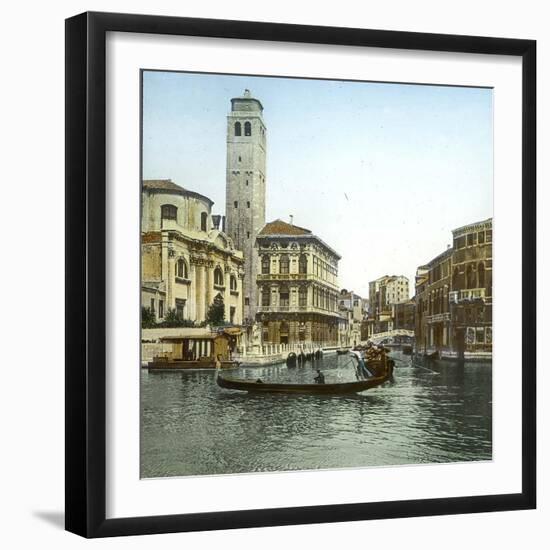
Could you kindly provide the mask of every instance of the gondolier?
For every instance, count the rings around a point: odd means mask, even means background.
[[[356,359],[358,364],[357,366],[358,378],[368,379],[375,375],[368,369],[362,356],[360,351],[350,351],[350,355]]]

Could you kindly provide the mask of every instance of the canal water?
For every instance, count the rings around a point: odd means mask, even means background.
[[[492,380],[490,363],[417,362],[399,353],[393,353],[396,363],[394,381],[360,394],[347,396],[283,395],[256,395],[221,389],[216,385],[214,371],[151,373],[141,369],[141,478],[277,471],[283,471],[492,460]],[[330,354],[319,360],[294,369],[281,365],[224,371],[231,376],[282,382],[313,382],[316,367],[322,369],[327,382],[355,381],[355,369],[349,357]]]

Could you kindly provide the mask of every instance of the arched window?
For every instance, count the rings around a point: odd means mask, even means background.
[[[478,288],[484,288],[485,286],[485,268],[483,262],[478,263]]]
[[[176,277],[184,279],[188,279],[188,269],[187,264],[183,258],[179,258],[176,263],[175,270]]]
[[[244,125],[244,132],[245,136],[251,136],[251,123],[247,121]]]
[[[453,270],[452,285],[453,290],[460,290],[460,281],[459,268],[457,267]]]
[[[299,307],[303,307],[307,306],[307,287],[301,287],[299,290]]]
[[[286,321],[282,321],[280,325],[279,331],[281,335],[285,335],[288,336],[289,330],[289,325]]]
[[[208,215],[206,212],[202,212],[201,215],[201,231],[207,231],[207,223]]]
[[[288,287],[284,286],[281,286],[279,290],[279,305],[282,307],[288,307],[289,305],[289,291]]]
[[[270,306],[270,296],[271,292],[269,287],[263,287],[262,292],[262,306]]]
[[[217,267],[214,271],[214,285],[219,287],[223,287],[224,285],[224,280],[223,273],[221,269],[222,268]]]
[[[177,207],[173,205],[169,204],[166,204],[161,206],[161,216],[162,220],[169,219],[176,220],[177,218]]]
[[[307,256],[304,254],[302,254],[299,259],[299,273],[302,274],[306,274],[307,272]]]
[[[263,257],[262,255],[261,266],[261,273],[264,274],[269,274],[270,272],[270,260],[268,255],[264,255]]]
[[[235,137],[236,136],[241,136],[241,124],[240,122],[236,122],[234,128]]]
[[[237,290],[237,280],[235,276],[231,274],[230,279],[230,290],[234,292],[238,291]]]
[[[280,268],[279,271],[282,274],[288,274],[289,272],[289,264],[290,264],[289,260],[289,256],[285,254],[284,254],[280,256],[279,265]]]
[[[474,268],[472,264],[469,264],[467,270],[466,274],[467,288],[470,289],[475,288],[475,275]]]

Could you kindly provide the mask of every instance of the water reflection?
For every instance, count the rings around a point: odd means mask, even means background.
[[[492,448],[491,369],[490,364],[433,362],[415,365],[411,358],[397,354],[395,380],[361,394],[338,396],[301,395],[255,395],[221,389],[215,383],[215,373],[211,371],[160,373],[142,372],[141,474],[145,477],[196,475],[405,464],[481,460],[491,459]],[[354,368],[347,356],[327,355],[322,360],[290,370],[285,365],[230,371],[234,376],[267,381],[312,383],[316,368],[321,368],[328,382],[356,380]]]

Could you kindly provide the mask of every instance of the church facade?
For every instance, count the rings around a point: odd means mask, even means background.
[[[265,225],[258,234],[256,241],[258,256],[257,275],[258,302],[256,319],[261,324],[263,344],[309,344],[323,346],[336,346],[339,342],[339,325],[342,319],[339,313],[338,264],[340,255],[309,230],[280,220],[276,220]]]
[[[170,309],[181,319],[200,323],[205,321],[209,307],[217,296],[223,298],[226,321],[237,325],[242,323],[243,299],[242,285],[244,260],[242,253],[236,249],[230,237],[219,229],[220,216],[212,216],[211,210],[213,203],[208,197],[181,187],[170,180],[143,180],[142,185],[141,272],[142,276],[141,297],[143,306],[151,309],[157,322],[163,321]]]

